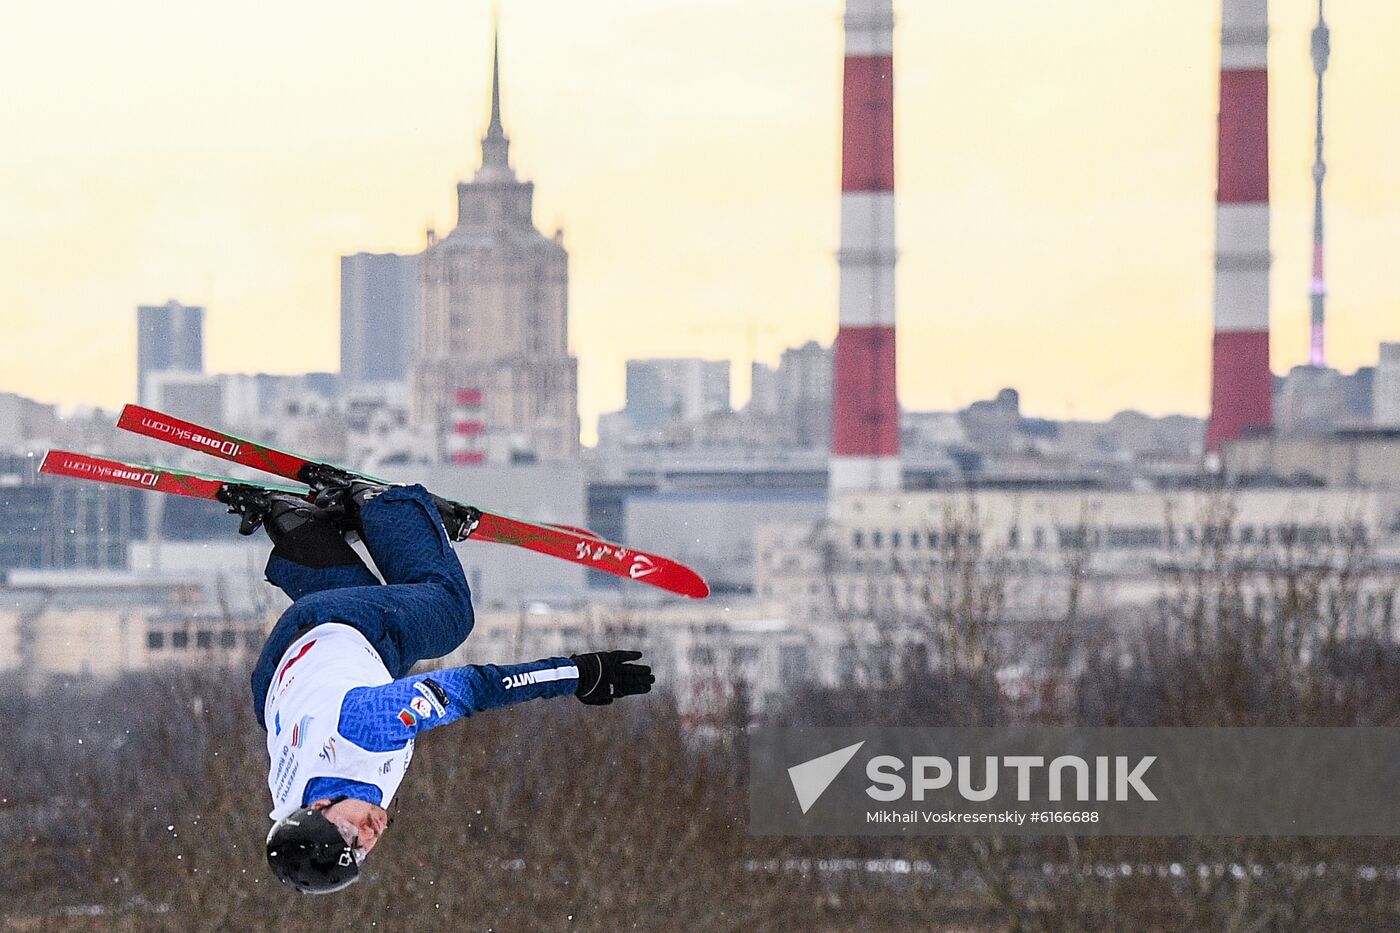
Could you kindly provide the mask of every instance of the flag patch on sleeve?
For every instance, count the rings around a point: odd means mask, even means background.
[[[418,708],[416,700],[420,699],[425,700],[438,715],[445,715],[447,699],[446,695],[440,686],[430,678],[415,684],[415,689],[421,694],[421,698],[415,698],[414,709]],[[424,713],[425,719],[428,714]]]

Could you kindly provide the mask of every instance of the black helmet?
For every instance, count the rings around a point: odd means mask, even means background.
[[[339,830],[318,810],[302,807],[274,824],[267,838],[267,861],[279,880],[303,893],[314,894],[332,893],[348,886],[358,879],[359,867],[352,846],[344,840]]]

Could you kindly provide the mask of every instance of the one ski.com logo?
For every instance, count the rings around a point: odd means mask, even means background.
[[[157,419],[145,418],[142,422],[144,426],[158,433],[180,440],[210,448],[228,457],[233,457],[239,454],[241,447],[237,442],[210,437]]]
[[[871,800],[887,803],[904,800],[925,801],[927,793],[952,789],[963,800],[974,802],[992,801],[1002,788],[1014,788],[1017,802],[1032,800],[1032,784],[1050,800],[1105,801],[1158,800],[1144,778],[1157,756],[1144,756],[1134,761],[1125,756],[1098,756],[1088,759],[1071,754],[1050,758],[1028,755],[986,756],[975,762],[972,756],[957,756],[953,761],[937,755],[921,755],[903,758],[892,755],[875,755],[866,762],[866,776],[870,783],[863,791]],[[811,809],[866,743],[861,741],[787,768],[802,814]],[[1015,773],[1005,783],[999,781],[999,773],[1004,769]]]
[[[121,483],[128,483],[146,487],[155,487],[160,479],[157,474],[147,471],[122,467],[115,467],[87,460],[69,459],[64,462],[63,467],[71,472],[87,474],[99,478]]]

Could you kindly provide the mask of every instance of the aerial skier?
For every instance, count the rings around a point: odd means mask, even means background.
[[[588,705],[605,705],[617,697],[649,692],[655,679],[636,651],[589,652],[515,665],[473,665],[408,676],[417,661],[445,656],[463,643],[474,625],[470,591],[450,541],[474,540],[516,546],[690,598],[704,599],[710,591],[702,576],[678,561],[607,540],[587,529],[521,519],[433,496],[420,486],[395,485],[136,405],[124,406],[117,427],[270,474],[300,485],[273,485],[62,450],[49,450],[39,468],[44,473],[220,502],[242,517],[241,534],[265,527],[274,545],[265,576],[294,600],[267,637],[251,677],[255,718],[267,734],[273,826],[267,837],[267,860],[280,881],[308,894],[340,890],[357,879],[360,864],[389,825],[387,809],[406,771],[418,733],[484,710],[529,700],[572,694]],[[369,570],[345,537],[352,532],[364,541],[384,583]]]
[[[473,617],[468,584],[450,542],[470,535],[476,515],[430,495],[420,486],[389,486],[357,479],[323,491],[315,500],[279,491],[246,489],[227,503],[243,519],[245,532],[263,525],[274,545],[266,570],[267,579],[293,599],[265,642],[252,675],[253,706],[258,722],[267,732],[273,825],[267,837],[267,860],[279,880],[304,893],[330,893],[357,881],[361,863],[387,829],[389,805],[411,761],[417,735],[481,711],[530,700],[573,695],[587,705],[605,705],[617,697],[649,692],[655,679],[636,651],[590,652],[514,665],[470,665],[408,676],[416,662],[449,654],[471,634]],[[382,585],[346,540],[346,531],[358,532],[385,581]]]

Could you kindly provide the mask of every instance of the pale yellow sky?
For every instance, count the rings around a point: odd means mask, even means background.
[[[289,372],[338,366],[338,255],[360,251],[417,251],[427,225],[452,226],[455,182],[475,168],[486,117],[490,15],[487,0],[406,4],[306,2],[284,5],[132,3],[8,4],[0,18],[0,315],[4,345],[0,388],[55,402],[117,405],[134,395],[134,306],[173,299],[207,306],[207,363],[212,370]],[[953,408],[1014,384],[1031,414],[1100,418],[1122,408],[1202,413],[1207,406],[1219,2],[897,0],[897,102],[901,400],[907,408]],[[835,335],[841,0],[505,0],[502,13],[505,118],[518,171],[536,182],[539,226],[564,225],[572,266],[571,346],[580,359],[583,423],[622,403],[624,359],[659,354],[733,358],[742,401],[751,354],[770,361],[786,346]],[[1378,340],[1400,340],[1400,56],[1400,4],[1380,0],[1329,4],[1334,53],[1328,80],[1329,359],[1345,371],[1374,362]],[[1271,82],[1274,370],[1305,358],[1311,187],[1311,0],[1272,0]]]

